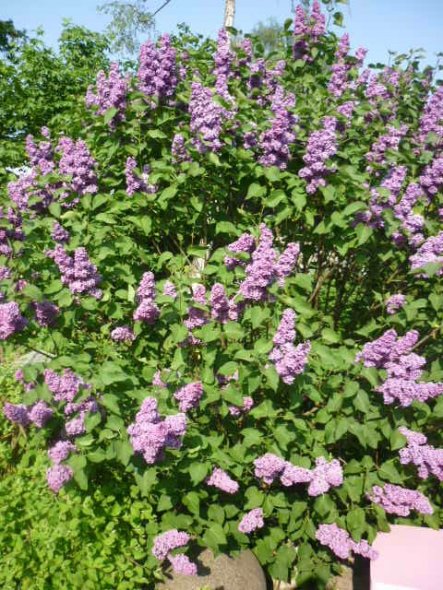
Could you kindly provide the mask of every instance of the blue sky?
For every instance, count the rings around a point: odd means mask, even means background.
[[[404,52],[411,48],[423,47],[426,51],[428,63],[435,64],[434,54],[443,50],[443,0],[350,0],[350,6],[340,5],[345,17],[346,30],[350,33],[352,47],[364,46],[369,49],[368,60],[388,62],[388,50]],[[0,0],[0,19],[12,18],[18,28],[34,29],[41,26],[45,29],[47,42],[55,46],[61,27],[63,17],[71,18],[75,23],[84,25],[94,30],[103,30],[108,22],[106,15],[97,13],[96,6],[104,0]],[[160,32],[173,31],[177,23],[186,22],[192,30],[214,37],[223,20],[224,0],[171,0],[170,4],[157,16],[157,28]],[[273,17],[282,22],[291,15],[291,0],[237,0],[236,27],[246,32],[251,30],[258,21]],[[162,4],[162,0],[150,0],[147,5],[154,9]]]

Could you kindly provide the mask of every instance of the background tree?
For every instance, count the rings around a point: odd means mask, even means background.
[[[45,46],[43,39],[43,31],[38,31],[36,36],[28,38],[24,33],[16,30],[12,23],[8,22],[0,29],[0,46],[4,51],[0,53],[0,102],[2,106],[0,113],[0,178],[5,175],[7,167],[20,166],[24,160],[24,139],[27,134],[36,134],[43,125],[49,125],[56,132],[76,129],[78,119],[77,115],[83,108],[84,94],[89,84],[94,83],[97,71],[108,66],[109,61],[107,55],[109,47],[106,36],[65,21],[57,50]]]

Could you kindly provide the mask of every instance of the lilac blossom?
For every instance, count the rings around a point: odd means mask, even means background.
[[[150,39],[141,46],[139,60],[139,66],[137,75],[138,79],[138,86],[141,92],[150,98],[161,102],[174,96],[178,82],[176,56],[176,50],[172,46],[169,34],[163,34],[160,39],[158,47]],[[151,100],[151,107],[155,108],[156,102]]]
[[[60,312],[58,306],[51,302],[47,301],[40,302],[33,302],[33,306],[37,322],[41,327],[50,327],[54,325],[58,316]]]
[[[163,295],[168,296],[174,299],[176,299],[177,295],[177,291],[175,285],[171,281],[167,281],[164,283],[163,290]]]
[[[386,309],[388,314],[392,315],[394,314],[405,305],[406,301],[406,297],[401,293],[397,293],[390,296],[386,302]]]
[[[426,166],[419,178],[419,183],[429,201],[431,201],[443,187],[443,155],[438,157],[434,158],[430,164]]]
[[[53,411],[46,402],[41,400],[32,405],[32,406],[28,411],[28,415],[29,419],[33,424],[39,428],[43,428],[53,415]]]
[[[297,263],[300,252],[300,244],[292,242],[287,245],[287,247],[279,257],[276,263],[276,267],[275,271],[278,278],[279,286],[284,287],[285,278],[292,274],[294,270]]]
[[[69,256],[62,246],[58,244],[53,250],[47,252],[48,257],[52,258],[58,267],[61,274],[61,282],[68,287],[73,294],[88,295],[97,299],[101,299],[103,293],[98,287],[101,282],[101,277],[96,267],[89,259],[86,249],[82,247],[76,248],[74,251],[73,257]]]
[[[27,324],[27,320],[21,315],[20,308],[16,302],[10,302],[8,303],[0,303],[0,340],[5,340],[14,334],[24,329]]]
[[[201,382],[194,382],[186,385],[182,387],[174,393],[174,397],[179,403],[179,408],[181,412],[187,412],[192,409],[198,407],[200,400],[203,394],[203,386]]]
[[[348,559],[353,553],[357,553],[369,559],[376,559],[378,554],[364,539],[357,543],[358,542],[353,541],[347,531],[339,527],[334,523],[332,524],[321,524],[316,531],[316,539],[323,545],[328,547],[335,555],[341,559]]]
[[[383,211],[387,209],[393,209],[396,203],[407,173],[407,168],[404,166],[394,166],[389,172],[380,185],[380,190],[374,187],[371,191],[370,207],[369,208],[370,214],[368,220],[371,226],[380,228],[384,226],[384,222],[382,216]]]
[[[409,353],[418,341],[419,333],[414,330],[407,332],[403,337],[399,337],[397,333],[394,329],[389,329],[380,337],[374,341],[364,345],[363,350],[355,356],[357,362],[363,362],[365,367],[385,368],[388,362],[398,361],[401,356]]]
[[[420,478],[425,479],[432,475],[436,477],[439,481],[443,481],[443,449],[437,449],[427,443],[427,438],[423,434],[412,431],[404,427],[400,427],[399,431],[407,440],[407,446],[399,450],[400,460],[401,464],[413,464],[418,467],[418,474]]]
[[[231,49],[230,42],[227,31],[225,29],[221,29],[218,34],[216,53],[214,59],[214,73],[216,77],[215,87],[217,92],[222,98],[228,102],[233,101],[232,97],[229,93],[228,86],[228,82],[231,75],[231,68],[235,55]]]
[[[417,140],[420,145],[425,148],[429,147],[429,134],[435,134],[438,139],[438,147],[443,141],[443,86],[440,86],[430,97],[424,109],[419,122],[419,126]]]
[[[48,486],[54,493],[58,493],[62,487],[72,479],[74,473],[71,467],[67,465],[55,464],[47,470],[47,474],[46,474]]]
[[[190,156],[185,144],[185,139],[183,135],[179,133],[176,133],[173,138],[171,149],[171,153],[173,161],[177,163],[186,162],[192,161],[191,160]]]
[[[199,82],[194,81],[191,85],[191,96],[189,104],[189,111],[191,119],[190,124],[191,131],[194,136],[193,142],[197,150],[201,153],[209,151],[217,152],[222,148],[223,144],[220,138],[224,123],[228,120],[232,118],[232,113],[222,106],[214,101],[211,89],[205,87]]]
[[[442,267],[437,273],[438,277],[443,275],[443,231],[438,234],[427,239],[409,259],[411,264],[411,269],[414,270],[422,269],[426,265],[431,263],[441,265]],[[426,278],[428,276],[425,271],[418,275]]]
[[[290,145],[295,142],[296,135],[294,129],[297,118],[290,110],[295,106],[295,98],[293,94],[285,92],[282,86],[278,85],[272,98],[271,109],[273,116],[270,122],[270,128],[260,135],[259,142],[259,147],[262,153],[259,161],[264,167],[276,166],[282,170],[286,169],[290,158]]]
[[[174,573],[189,576],[193,576],[197,575],[197,565],[188,558],[188,556],[181,554],[176,555],[168,554],[168,559],[173,569]]]
[[[280,322],[276,332],[273,338],[273,343],[277,346],[281,346],[288,343],[292,343],[295,339],[296,335],[295,328],[296,313],[291,309],[286,309],[283,313],[282,318]]]
[[[251,260],[250,264],[246,267],[246,277],[240,285],[239,292],[245,300],[256,301],[264,301],[267,297],[267,289],[274,281],[276,277],[275,272],[275,268],[277,260],[277,251],[272,247],[274,238],[272,232],[265,224],[260,224],[260,236],[257,247],[252,254]]]
[[[79,140],[75,141],[67,137],[62,137],[59,141],[56,149],[61,155],[59,163],[59,171],[62,175],[66,175],[70,179],[65,182],[65,186],[78,195],[93,194],[98,191],[97,177],[95,170],[96,163],[90,153],[86,144],[83,140]],[[79,202],[77,198],[72,201],[72,204]]]
[[[269,356],[269,359],[275,363],[276,369],[283,382],[287,384],[292,384],[294,381],[296,376],[302,373],[305,368],[311,347],[310,341],[306,341],[295,346],[292,344],[288,344],[278,347],[274,347]]]
[[[120,75],[118,63],[111,63],[108,78],[103,70],[97,74],[96,83],[96,94],[94,94],[92,86],[88,88],[86,96],[86,107],[97,106],[97,115],[103,115],[111,108],[117,109],[114,115],[107,123],[111,129],[115,128],[116,123],[123,121],[125,118],[125,112],[127,105],[127,98],[129,77],[124,78]]]
[[[134,332],[129,326],[125,325],[126,326],[121,326],[116,328],[111,331],[111,339],[117,342],[130,342],[134,341],[136,337]]]
[[[237,253],[250,254],[254,251],[255,247],[255,241],[254,237],[250,234],[244,233],[234,242],[227,246],[227,250],[231,253]],[[236,266],[243,265],[243,261],[235,257],[230,256],[226,256],[224,260],[225,265],[229,270],[233,270]]]
[[[311,496],[317,496],[326,493],[332,487],[336,487],[342,485],[343,481],[343,473],[342,468],[338,460],[335,459],[329,462],[323,457],[316,458],[316,465],[312,472],[312,478],[308,487],[308,494]]]
[[[12,278],[12,274],[10,269],[9,268],[5,266],[1,266],[0,269],[0,281],[7,280]]]
[[[10,422],[18,424],[22,426],[26,426],[30,424],[30,420],[27,406],[23,404],[13,404],[6,402],[3,408],[3,412],[5,416]]]
[[[273,483],[275,479],[279,478],[285,469],[286,465],[286,461],[271,453],[268,453],[254,460],[255,469],[254,473],[257,478],[263,479],[264,482],[269,485]]]
[[[422,232],[425,223],[424,218],[420,215],[415,213],[413,209],[416,203],[425,195],[420,185],[416,183],[410,183],[407,187],[399,202],[395,205],[393,210],[395,216],[401,223],[402,231],[406,234],[407,238],[411,245],[418,246],[424,239]],[[397,231],[393,237],[396,243],[402,242],[403,237]]]
[[[214,469],[210,477],[206,479],[206,484],[210,486],[215,487],[224,492],[230,494],[235,494],[239,489],[239,484],[229,476],[226,472],[219,468],[214,468]]]
[[[85,419],[87,414],[85,411],[81,411],[78,415],[70,419],[69,421],[65,422],[65,430],[67,435],[73,437],[79,436],[85,433],[86,431]]]
[[[185,532],[178,531],[177,529],[172,529],[157,536],[154,541],[152,552],[155,558],[161,561],[165,560],[169,553],[175,549],[186,546],[190,540],[190,536]]]
[[[326,186],[326,182],[325,177],[336,169],[327,165],[327,161],[337,153],[337,142],[336,131],[337,121],[335,117],[324,117],[322,123],[323,129],[318,131],[314,131],[310,136],[307,143],[306,152],[302,159],[306,165],[299,170],[299,177],[305,179],[307,186],[306,190],[309,194],[313,194],[320,187]]]
[[[395,377],[386,379],[381,386],[375,388],[377,392],[383,395],[384,404],[390,404],[398,401],[402,407],[408,407],[415,401],[425,402],[443,394],[443,383],[417,383],[413,380]]]
[[[152,386],[157,387],[159,387],[165,389],[167,388],[167,384],[162,380],[162,375],[160,370],[157,370],[154,374],[152,384]]]
[[[348,55],[350,47],[349,42],[349,35],[346,33],[340,38],[337,50],[335,54],[335,62],[331,67],[332,75],[328,84],[328,90],[335,98],[340,98],[347,89],[348,87],[348,74],[352,66],[346,62],[346,58]]]
[[[246,513],[242,518],[238,526],[239,531],[245,534],[250,534],[256,530],[264,527],[263,509],[259,508],[255,508]]]
[[[211,318],[222,323],[226,323],[228,320],[235,321],[238,319],[239,313],[239,306],[235,303],[234,299],[229,299],[226,294],[224,286],[219,283],[215,283],[211,289],[210,299],[211,313]]]
[[[37,146],[32,135],[27,135],[25,143],[26,151],[29,161],[33,167],[38,168],[42,175],[46,175],[53,171],[55,167],[54,156],[54,152],[50,141],[40,141]],[[42,128],[41,132],[47,132],[47,140],[50,137],[48,128]]]
[[[70,237],[70,236],[69,232],[65,229],[57,222],[55,222],[52,229],[51,236],[54,241],[60,243],[65,243],[69,241]]]
[[[386,153],[389,151],[398,151],[401,140],[406,134],[408,130],[408,126],[405,124],[401,124],[398,128],[393,125],[388,125],[386,133],[381,135],[373,144],[370,151],[366,155],[365,157],[368,163],[367,171],[372,171],[375,165],[384,165],[386,162]]]
[[[68,440],[58,440],[48,451],[48,455],[51,460],[54,464],[59,464],[68,458],[70,454],[76,452],[76,447],[73,443]]]
[[[149,183],[149,177],[150,167],[145,165],[141,176],[138,176],[134,171],[137,166],[136,160],[132,157],[128,157],[126,163],[125,169],[126,185],[126,191],[129,196],[131,196],[138,192],[149,194],[155,194],[159,190],[157,186]]]
[[[238,407],[232,405],[228,406],[228,410],[231,416],[238,417],[249,412],[252,408],[254,404],[253,398],[249,396],[244,396],[242,406]]]
[[[207,314],[204,310],[194,306],[190,306],[188,309],[188,316],[184,323],[185,327],[190,331],[203,326],[208,322]],[[200,284],[193,284],[192,286],[193,302],[198,305],[202,306],[206,305],[206,290],[204,286]],[[191,334],[190,334],[187,340],[188,344],[195,345],[200,344],[200,340]]]
[[[416,511],[422,514],[429,515],[433,513],[433,509],[428,499],[419,491],[405,488],[391,484],[386,484],[382,487],[374,485],[368,497],[372,502],[381,506],[387,513],[399,516],[406,517],[410,515],[411,511]]]
[[[161,419],[157,407],[157,399],[148,396],[143,402],[140,409],[135,418],[135,422],[128,427],[128,431],[133,449],[137,453],[141,453],[148,464],[152,464],[156,463],[164,458],[164,452],[166,448],[180,449],[182,443],[182,439],[186,431],[186,414],[177,414]]]
[[[152,325],[158,318],[160,314],[160,310],[155,302],[155,279],[152,272],[145,272],[137,290],[137,296],[138,306],[134,312],[133,319],[145,322]]]
[[[89,388],[89,385],[86,384],[81,377],[77,376],[71,369],[65,369],[61,376],[50,369],[45,369],[44,374],[44,380],[49,390],[53,395],[55,401],[73,402],[74,399],[81,390]]]

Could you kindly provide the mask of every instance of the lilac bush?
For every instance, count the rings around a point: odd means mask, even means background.
[[[442,479],[441,419],[443,415],[442,315],[443,311],[442,92],[431,69],[420,70],[418,60],[395,57],[390,67],[364,67],[365,49],[350,53],[351,39],[329,32],[319,1],[307,11],[300,5],[282,30],[281,48],[268,58],[253,35],[234,43],[222,29],[216,41],[203,41],[187,31],[143,44],[137,71],[123,78],[117,65],[99,75],[87,94],[82,123],[57,137],[43,127],[40,137],[27,137],[28,168],[22,176],[11,173],[0,197],[0,339],[7,354],[19,347],[32,351],[33,360],[17,371],[17,397],[2,394],[5,439],[18,454],[31,447],[50,501],[61,509],[75,497],[83,508],[81,523],[95,498],[119,498],[112,510],[125,524],[114,528],[116,539],[131,538],[117,584],[124,589],[152,587],[169,570],[186,575],[199,574],[198,552],[205,548],[234,555],[249,546],[273,578],[296,581],[298,587],[321,587],[355,554],[375,560],[372,544],[377,532],[396,522],[441,528],[442,502],[436,486]],[[127,570],[138,580],[125,580]]]

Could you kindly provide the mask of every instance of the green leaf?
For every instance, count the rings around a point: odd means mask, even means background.
[[[210,467],[208,463],[196,462],[190,465],[189,470],[190,477],[193,484],[197,485],[206,478],[209,473]]]
[[[113,119],[118,112],[118,109],[115,107],[111,107],[105,112],[104,117],[104,123],[107,124]]]

